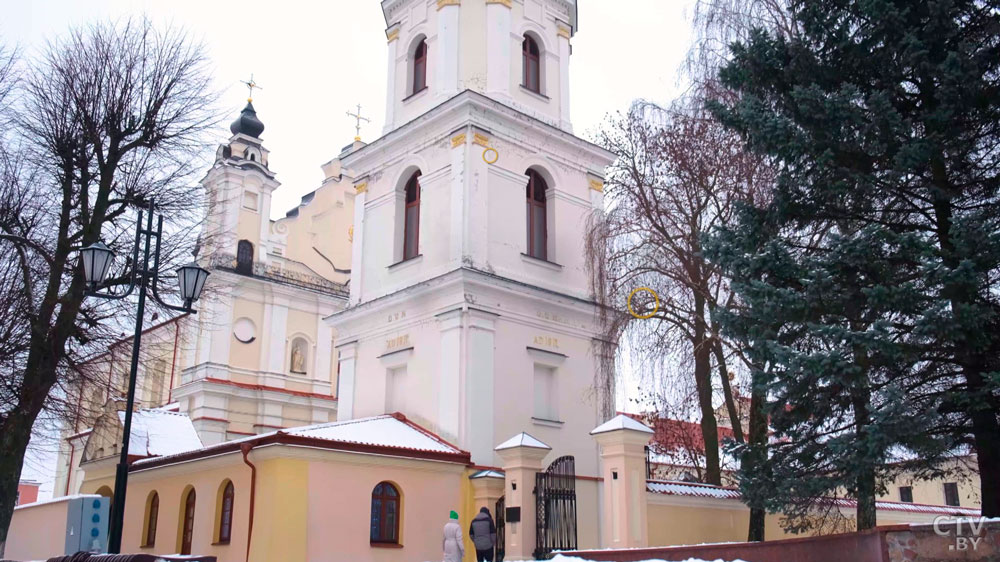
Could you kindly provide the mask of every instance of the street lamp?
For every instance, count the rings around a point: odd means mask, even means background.
[[[127,298],[138,288],[137,306],[122,441],[119,461],[116,467],[115,486],[109,526],[109,538],[108,549],[111,554],[120,554],[128,471],[128,453],[137,377],[138,360],[141,340],[145,302],[148,289],[156,301],[166,308],[186,313],[197,313],[191,306],[200,296],[209,272],[195,263],[186,264],[176,270],[183,305],[179,306],[166,303],[159,297],[157,290],[159,275],[159,261],[163,216],[158,217],[156,231],[153,230],[154,203],[151,198],[145,208],[147,225],[143,228],[143,208],[138,213],[131,270],[120,283],[128,287],[122,292],[116,294],[108,292],[101,293],[97,290],[104,284],[115,252],[99,241],[80,249],[81,263],[83,267],[88,296],[117,300]],[[153,253],[153,263],[151,268],[149,262],[151,249]],[[139,261],[140,245],[143,249],[143,259]]]

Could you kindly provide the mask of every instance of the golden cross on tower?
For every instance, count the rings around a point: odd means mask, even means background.
[[[356,119],[356,134],[355,141],[361,141],[360,133],[361,123],[362,121],[370,123],[370,119],[361,116],[361,105],[357,104],[357,113],[347,112],[347,115]]]
[[[253,90],[256,89],[263,89],[255,81],[252,73],[248,81],[241,81],[241,83],[247,86],[249,90],[248,102],[252,102]]]

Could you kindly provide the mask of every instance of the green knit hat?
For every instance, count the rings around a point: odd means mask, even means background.
[[[451,512],[450,510],[450,519],[457,520],[459,519],[459,517],[456,511],[452,510]]]

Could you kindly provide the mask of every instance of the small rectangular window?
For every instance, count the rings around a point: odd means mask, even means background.
[[[906,503],[912,503],[913,501],[912,487],[909,486],[899,487],[899,501]]]
[[[558,421],[557,397],[555,369],[550,367],[536,364],[534,368],[534,417],[545,420]]]
[[[960,506],[960,501],[957,483],[945,483],[944,486],[945,504],[949,506]]]

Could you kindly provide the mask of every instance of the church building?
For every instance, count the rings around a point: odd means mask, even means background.
[[[281,187],[264,144],[265,127],[250,99],[231,126],[231,134],[202,180],[209,202],[198,260],[212,271],[198,314],[174,318],[150,328],[143,336],[137,413],[133,419],[123,552],[217,555],[219,561],[440,561],[441,529],[453,509],[464,529],[481,507],[489,508],[498,523],[498,554],[509,560],[533,559],[556,551],[743,539],[747,514],[734,489],[651,480],[646,450],[654,431],[634,418],[614,414],[612,399],[598,392],[598,363],[604,345],[584,251],[585,229],[603,210],[603,173],[616,155],[572,133],[569,85],[571,43],[578,26],[575,0],[382,0],[388,56],[388,90],[383,136],[369,143],[356,140],[323,165],[324,182],[281,219],[270,220],[272,196]],[[66,432],[55,495],[111,494],[122,426],[129,339],[92,360],[92,368],[110,372],[111,385],[80,391],[80,419]],[[922,520],[938,512],[888,509],[888,520]],[[775,515],[768,536],[780,536]],[[474,559],[472,545],[466,540],[466,560]]]

